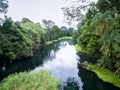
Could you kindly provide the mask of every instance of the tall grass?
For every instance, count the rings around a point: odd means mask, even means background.
[[[33,73],[35,72],[22,72],[10,75],[6,78],[0,83],[0,90],[58,90],[58,89],[60,85],[60,81],[52,77],[48,71],[41,70],[38,72]]]

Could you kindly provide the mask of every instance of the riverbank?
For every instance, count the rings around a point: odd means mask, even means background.
[[[59,80],[52,77],[48,71],[41,70],[38,72],[33,72],[35,71],[27,72],[23,72],[10,75],[6,78],[0,83],[0,90],[58,90],[59,86],[60,86],[60,82]]]
[[[52,44],[52,43],[60,40],[71,39],[72,39],[72,37],[64,36],[66,37],[57,38],[59,39],[55,40],[45,42],[45,46],[46,45]]]
[[[98,77],[99,78],[105,82],[111,83],[116,86],[120,88],[120,78],[116,76],[114,72],[113,72],[108,69],[98,67],[98,66],[87,63],[83,63],[83,67],[86,69],[91,71],[95,73]],[[81,47],[77,44],[75,46],[77,51],[80,52],[86,53],[84,52],[86,51],[83,51]]]
[[[78,52],[82,52],[82,48],[77,44],[76,43],[75,47]]]
[[[66,37],[62,37],[55,40],[47,41],[43,44],[39,44],[35,45],[33,50],[30,51],[32,52],[31,55],[20,57],[22,58],[18,58],[14,60],[2,60],[1,59],[0,64],[3,64],[16,61],[20,60],[24,58],[26,58],[32,56],[33,56],[33,52],[37,52],[35,51],[39,50],[39,49],[42,45],[46,45],[44,46],[52,44],[54,42],[56,42],[60,40],[65,40],[72,39],[72,37],[68,36],[64,36]],[[26,52],[26,54],[27,54],[27,53]]]
[[[120,77],[115,76],[115,73],[111,71],[108,69],[98,67],[98,66],[87,63],[83,63],[82,66],[82,67],[95,73],[98,77],[99,78],[105,82],[111,83],[112,84],[120,88]]]

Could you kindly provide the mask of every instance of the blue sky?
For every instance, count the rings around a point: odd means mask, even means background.
[[[33,21],[36,22],[41,22],[42,19],[48,19],[53,21],[57,24],[55,25],[62,26],[67,24],[63,23],[64,19],[64,16],[61,8],[66,6],[70,6],[71,5],[73,0],[9,0],[9,6],[7,15],[10,17],[12,17],[13,20],[16,21],[18,20],[19,21],[23,18],[28,18]]]

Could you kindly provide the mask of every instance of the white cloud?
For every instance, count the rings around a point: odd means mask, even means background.
[[[63,12],[62,12],[61,8],[65,6],[71,5],[72,1],[73,0],[9,0],[9,7],[7,15],[10,17],[12,17],[13,20],[17,21],[22,19],[23,18],[28,18],[35,22],[41,22],[41,19],[49,19],[55,22],[58,26],[62,26],[64,18]]]

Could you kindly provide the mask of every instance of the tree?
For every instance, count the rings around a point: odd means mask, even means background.
[[[62,26],[60,29],[62,34],[62,36],[67,36],[68,32],[68,28],[66,26]]]
[[[11,17],[9,17],[5,16],[5,20],[3,20],[3,26],[6,28],[10,28],[13,22]],[[5,29],[4,31],[6,31]]]
[[[0,14],[3,13],[5,13],[3,14],[7,13],[8,4],[8,0],[0,0]],[[0,16],[0,26],[2,22],[2,18]]]
[[[50,35],[53,40],[57,39],[61,36],[61,32],[58,26],[52,26],[54,27],[50,28]]]
[[[66,31],[67,29],[67,27],[66,26],[62,26],[60,29],[63,31]]]
[[[65,18],[67,23],[69,24],[73,24],[71,23],[75,21],[79,21],[83,20],[84,14],[83,12],[87,12],[88,8],[90,10],[92,14],[96,14],[95,13],[97,9],[94,7],[96,7],[94,2],[93,2],[90,0],[76,0],[75,4],[74,4],[70,7],[63,7],[62,9],[66,18]]]
[[[95,26],[95,28],[94,31],[96,35],[102,36],[103,34],[107,33],[112,30],[111,29],[110,26],[112,26],[112,23],[114,19],[113,19],[113,17],[112,17],[111,13],[109,11],[106,11],[103,15],[102,13],[97,13],[94,18],[92,19],[91,25]],[[96,26],[95,26],[96,25]]]
[[[22,18],[21,23],[25,23],[29,22],[33,23],[30,19],[26,18]]]
[[[7,18],[4,21],[2,26],[0,26],[0,37],[1,35],[0,40],[0,60],[5,60],[5,62],[7,61],[11,61],[23,58],[23,57],[27,57],[33,55],[33,51],[37,49],[38,49],[39,45],[41,42],[42,39],[43,41],[43,36],[41,35],[45,35],[43,33],[43,29],[39,23],[33,23],[32,21],[28,21],[23,23],[17,21],[17,22],[12,21],[12,20],[13,19],[5,17]]]
[[[101,51],[103,55],[100,59],[100,61],[104,66],[109,68],[112,69],[116,66],[114,65],[117,64],[119,60],[117,59],[120,58],[120,51],[119,53],[120,49],[120,45],[119,47],[120,43],[120,40],[119,42],[120,36],[119,31],[115,30],[114,30],[110,32],[105,34],[100,38],[99,42],[102,44],[101,47],[100,51]]]
[[[8,4],[8,0],[0,0],[0,13],[6,13],[7,12]]]
[[[120,6],[119,8],[120,4],[120,0],[98,0],[97,5],[96,3],[97,8],[101,11],[100,12],[104,13],[104,12],[109,10],[110,11],[114,13],[116,12],[120,13]]]
[[[55,23],[53,21],[44,19],[42,20],[43,24],[47,30],[48,30],[54,26],[55,26]]]
[[[105,68],[108,68],[112,70],[115,70],[117,74],[119,73],[120,75],[120,16],[119,12],[120,12],[118,5],[120,4],[119,1],[119,0],[98,0],[97,4],[93,7],[90,7],[87,12],[86,14],[86,18],[83,24],[78,24],[78,30],[73,34],[73,38],[77,41],[78,44],[81,48],[82,52],[86,53],[93,56],[97,55],[98,56],[98,60],[96,61],[100,62],[101,66]],[[115,2],[115,1],[118,3],[117,5]],[[80,20],[79,22],[81,22]]]
[[[72,36],[72,32],[73,33],[75,29],[72,27],[71,26],[68,30],[68,36]]]

